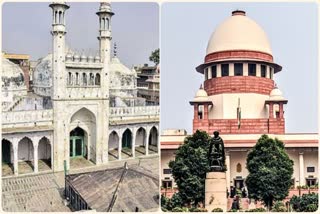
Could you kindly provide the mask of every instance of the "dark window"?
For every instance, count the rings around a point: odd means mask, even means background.
[[[168,188],[172,188],[172,181],[170,180],[163,180],[162,183],[162,187],[163,187],[167,189]]]
[[[208,69],[207,67],[204,71],[205,76],[205,80],[209,79],[208,78]]]
[[[163,169],[163,174],[172,174],[172,170],[170,169]]]
[[[212,78],[216,78],[217,76],[217,70],[216,72],[217,68],[216,70],[216,65],[215,65],[211,67],[211,74]]]
[[[307,186],[311,187],[309,186],[314,186],[316,183],[316,179],[314,178],[306,178],[306,179]]]
[[[237,76],[242,76],[243,74],[243,64],[241,63],[235,63],[234,66],[234,75]]]
[[[315,172],[315,167],[307,167],[307,172]]]
[[[266,66],[265,65],[261,65],[261,77],[266,77]]]
[[[272,68],[271,67],[269,68],[270,74],[270,79],[274,79],[273,78]]]
[[[222,77],[227,76],[229,76],[229,64],[222,64],[221,67],[221,75]]]
[[[248,75],[251,76],[256,76],[256,64],[248,64]]]

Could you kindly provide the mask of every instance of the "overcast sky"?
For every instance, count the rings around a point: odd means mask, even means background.
[[[230,16],[232,11],[236,9],[246,10],[248,16],[257,22],[265,31],[270,41],[275,62],[283,66],[282,71],[274,76],[278,86],[289,101],[285,108],[286,132],[314,133],[318,131],[317,124],[318,118],[317,114],[318,104],[317,77],[318,67],[318,39],[317,7],[316,3],[275,3],[166,3],[162,5],[161,28],[161,129],[175,128],[186,129],[190,134],[192,130],[193,109],[189,104],[203,80],[203,76],[195,71],[195,67],[203,62],[209,37],[218,24]]]
[[[158,4],[154,3],[112,3],[112,9],[115,14],[112,19],[112,31],[113,41],[117,43],[118,56],[124,64],[130,67],[135,64],[139,64],[150,63],[148,59],[152,51],[159,47],[159,11]],[[33,60],[45,56],[51,52],[52,46],[51,34],[50,33],[52,21],[52,11],[49,7],[49,3],[7,3],[3,3],[2,30],[3,34],[2,41],[2,50],[11,53],[16,53],[29,54]],[[98,17],[96,14],[99,8],[99,3],[68,3],[70,7],[66,14],[66,25],[67,33],[66,37],[67,45],[72,49],[81,52],[85,50],[86,53],[96,54],[99,49],[98,44]]]

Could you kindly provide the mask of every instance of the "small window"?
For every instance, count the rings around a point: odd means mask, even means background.
[[[249,71],[248,69],[248,75],[251,76],[256,76],[256,64],[250,64],[249,62],[248,67]]]
[[[273,79],[273,70],[270,66],[269,70],[270,72],[270,79]]]
[[[243,76],[243,64],[241,63],[235,63],[234,66],[234,75],[237,76]]]
[[[162,183],[162,187],[166,189],[171,188],[172,188],[172,181],[170,180],[163,180]]]
[[[172,174],[172,170],[170,169],[163,169],[163,174]]]
[[[205,68],[204,72],[205,76],[205,80],[209,79],[208,78],[208,68]]]
[[[307,186],[310,186],[308,187],[313,186],[316,184],[316,179],[314,178],[306,178],[306,182]]]
[[[266,66],[265,65],[261,65],[261,77],[266,77]]]
[[[211,77],[213,78],[216,78],[217,76],[217,70],[216,65],[215,65],[211,67],[211,75],[212,73]]]
[[[315,167],[307,167],[307,172],[315,172]]]
[[[222,64],[221,67],[221,75],[222,77],[227,76],[229,76],[229,64]]]

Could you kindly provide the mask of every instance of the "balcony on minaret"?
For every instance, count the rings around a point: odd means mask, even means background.
[[[284,133],[285,131],[284,109],[283,106],[289,102],[283,97],[282,92],[278,88],[276,85],[272,91],[271,91],[269,99],[265,101],[265,104],[269,106],[269,133],[280,134]]]
[[[197,91],[196,95],[193,100],[194,101],[190,101],[190,104],[194,106],[194,113],[193,126],[194,132],[198,129],[209,132],[208,131],[209,125],[209,106],[213,105],[212,101],[209,100],[207,93],[203,88],[202,85],[201,85],[199,90]]]

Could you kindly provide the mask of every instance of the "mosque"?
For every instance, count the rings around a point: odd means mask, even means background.
[[[215,130],[219,131],[225,145],[225,149],[227,170],[226,174],[227,186],[229,192],[231,187],[242,188],[245,184],[245,180],[248,173],[246,166],[246,159],[248,151],[253,147],[262,134],[266,134],[270,137],[279,139],[284,142],[287,153],[294,162],[294,171],[292,179],[292,190],[296,190],[298,186],[315,186],[318,182],[318,134],[314,133],[285,133],[285,116],[284,107],[288,102],[273,79],[276,74],[282,70],[282,66],[275,62],[267,35],[261,27],[253,20],[248,17],[244,11],[237,10],[232,12],[231,16],[221,23],[215,30],[209,39],[204,60],[195,70],[204,76],[203,84],[197,92],[190,104],[194,110],[193,122],[193,131],[202,130],[212,135]],[[174,160],[176,150],[182,145],[187,134],[184,129],[164,130],[161,136],[161,167],[162,193],[169,197],[177,190],[168,164],[170,160]]]
[[[158,151],[159,106],[148,106],[143,98],[137,97],[137,76],[136,71],[125,66],[117,56],[111,56],[111,42],[112,38],[111,19],[113,14],[110,3],[102,2],[97,13],[99,24],[98,38],[99,42],[99,53],[95,56],[88,56],[70,50],[66,43],[66,13],[69,8],[68,4],[55,2],[50,5],[52,12],[52,53],[39,60],[34,68],[30,87],[26,83],[23,70],[20,66],[2,57],[2,165],[3,176],[16,176],[22,174],[32,174],[44,171],[63,171],[65,166],[68,170],[73,167],[73,161],[81,159],[86,164],[100,165],[119,160],[128,159],[144,156],[157,155]]]

